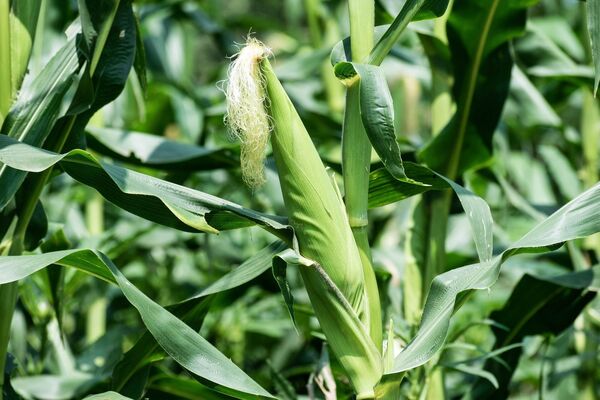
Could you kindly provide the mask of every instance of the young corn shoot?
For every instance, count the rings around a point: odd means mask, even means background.
[[[228,114],[226,118],[230,127],[242,141],[242,148],[252,152],[258,148],[248,149],[249,143],[253,146],[257,143],[265,144],[265,138],[270,138],[286,209],[290,223],[295,230],[301,255],[317,262],[314,267],[302,267],[300,271],[316,315],[331,348],[351,380],[359,399],[373,398],[375,386],[382,376],[382,365],[381,356],[370,336],[366,324],[368,314],[364,280],[360,255],[348,221],[343,203],[327,172],[311,139],[294,107],[274,73],[268,60],[269,51],[258,41],[250,39],[245,48],[241,50],[231,66],[227,90],[228,98]],[[259,154],[253,154],[253,162],[261,162],[261,168],[242,162],[243,174],[247,182],[262,182],[262,159],[265,153],[263,146]],[[261,176],[249,176],[257,173]]]

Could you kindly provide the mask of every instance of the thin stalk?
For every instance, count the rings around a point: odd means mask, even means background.
[[[11,66],[11,55],[10,51],[11,47],[10,32],[10,0],[0,0],[0,86],[0,127],[9,109],[11,102],[13,90],[12,91]]]
[[[17,217],[17,223],[13,235],[9,251],[9,255],[21,255],[24,249],[24,241],[26,232],[37,203],[46,184],[51,174],[52,167],[38,174],[32,175],[30,181],[25,183],[31,188],[25,201]],[[0,285],[0,400],[3,400],[4,372],[7,356],[11,323],[18,296],[18,282],[13,282],[8,284]],[[75,117],[71,117],[67,122],[53,150],[59,152],[63,147],[75,121]]]
[[[86,340],[89,345],[104,335],[106,328],[106,312],[108,303],[106,298],[100,297],[93,302],[89,309],[86,320]],[[91,235],[97,236],[102,234],[104,230],[104,199],[99,193],[95,192],[86,204],[86,223],[88,231]]]
[[[344,120],[342,147],[342,162],[346,204],[346,208],[351,228],[361,255],[365,284],[365,290],[367,302],[367,310],[366,321],[371,338],[378,349],[382,351],[382,333],[381,310],[379,295],[376,279],[372,264],[367,232],[368,220],[368,198],[371,146],[361,121],[359,109],[359,99],[358,84],[348,88],[346,96],[346,110]],[[352,60],[359,62],[367,58],[373,46],[374,24],[374,2],[370,0],[349,0],[349,6]]]

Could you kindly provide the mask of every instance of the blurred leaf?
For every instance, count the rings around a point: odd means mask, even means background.
[[[586,4],[587,10],[587,20],[593,58],[595,66],[594,96],[596,95],[600,84],[600,24],[597,22],[600,21],[600,0],[587,0]]]
[[[556,184],[558,189],[565,199],[569,200],[575,197],[582,192],[582,186],[575,170],[563,153],[561,153],[555,146],[544,145],[546,146],[540,146],[539,152]]]
[[[378,40],[371,53],[367,62],[368,64],[379,65],[390,51],[398,40],[401,34],[409,23],[413,20],[431,18],[443,15],[450,2],[446,0],[406,0],[398,14],[383,36]],[[361,60],[353,60],[356,61],[363,61]]]
[[[85,397],[84,400],[133,400],[128,397],[123,396],[115,392],[109,391],[110,392],[106,392]]]
[[[98,382],[98,377],[90,374],[86,374],[78,372],[73,372],[67,375],[38,375],[15,378],[12,381],[12,385],[19,394],[26,397],[33,397],[41,399],[54,400],[65,400],[79,396],[88,390]]]
[[[213,391],[195,381],[188,378],[177,376],[160,376],[154,379],[150,385],[150,389],[173,396],[178,399],[201,400],[226,400],[231,398],[229,397]]]
[[[524,64],[527,74],[539,77],[548,77],[568,79],[576,83],[588,85],[593,77],[593,71],[589,66],[577,64],[555,43],[543,31],[534,25],[527,29],[526,34],[515,42],[515,49],[520,63]]]
[[[220,230],[259,225],[279,236],[288,238],[290,233],[288,226],[277,219],[242,207],[234,203],[191,189],[117,166],[100,162],[89,153],[82,150],[74,150],[61,155],[30,146],[6,136],[0,136],[0,161],[12,167],[32,172],[43,171],[58,163],[65,171],[75,179],[98,190],[101,194],[121,208],[149,220],[185,231],[199,231],[216,233]]]
[[[453,64],[454,78],[453,96],[457,104],[456,113],[443,131],[432,139],[422,150],[420,156],[432,169],[442,172],[452,179],[466,170],[489,160],[490,156],[492,136],[498,123],[508,92],[513,61],[509,49],[509,41],[524,33],[528,7],[537,3],[537,0],[527,0],[512,2],[496,0],[481,1],[477,0],[463,0],[455,3],[448,20],[447,31]]]
[[[146,296],[128,281],[125,277],[103,253],[90,250],[69,250],[30,256],[9,256],[0,258],[0,283],[7,283],[19,280],[52,264],[57,264],[68,267],[73,267],[111,283],[117,284],[127,299],[138,311],[144,323],[160,345],[173,359],[189,371],[214,383],[215,389],[241,398],[272,397],[232,362],[191,328],[168,311]],[[32,389],[29,381],[22,386]],[[73,386],[71,380],[67,380],[69,389]],[[40,383],[40,388],[49,383]]]
[[[522,71],[518,66],[513,66],[511,83],[510,84],[510,100],[508,101],[504,111],[504,118],[515,126],[515,130],[524,128],[551,127],[560,128],[563,123],[558,115],[539,91]]]
[[[124,161],[132,164],[168,170],[183,170],[190,171],[211,170],[219,168],[235,167],[239,166],[239,160],[232,149],[224,148],[214,150],[166,139],[162,137],[145,133],[126,131],[117,129],[89,127],[86,130],[88,134],[87,139],[89,147],[93,150],[117,160]]]
[[[578,283],[583,284],[578,288],[573,288],[574,278],[576,283],[581,273],[575,273],[556,277],[551,280],[536,277],[526,274],[517,284],[503,308],[492,313],[490,318],[509,328],[509,330],[493,329],[496,340],[494,349],[503,348],[522,341],[525,336],[538,335],[557,335],[571,325],[584,308],[596,295],[592,292],[585,292],[586,285],[585,281]],[[478,399],[498,399],[505,398],[508,394],[508,386],[519,361],[522,351],[522,347],[517,347],[500,355],[501,362],[492,358],[487,361],[485,365],[486,371],[497,378],[498,382],[492,387],[485,381],[477,381],[470,393],[469,398]],[[565,280],[566,285],[561,284],[561,279]]]
[[[433,281],[426,301],[419,330],[414,338],[395,359],[393,374],[408,370],[426,363],[441,347],[447,334],[450,318],[454,311],[457,294],[467,290],[489,288],[497,280],[501,265],[507,258],[515,254],[530,252],[534,253],[557,248],[564,242],[591,235],[600,231],[600,183],[580,195],[543,221],[505,251],[488,262],[474,264],[454,269],[437,276]],[[597,271],[587,278],[587,285],[593,285]]]

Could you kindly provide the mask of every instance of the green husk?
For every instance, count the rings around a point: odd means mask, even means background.
[[[334,292],[328,288],[327,283],[315,268],[302,268],[301,273],[317,317],[333,351],[348,374],[359,396],[368,399],[382,374],[381,357],[363,324],[357,317],[365,311],[366,303],[361,259],[349,225],[343,204],[297,112],[274,73],[268,59],[261,60],[261,68],[269,101],[268,111],[272,120],[273,130],[271,142],[290,224],[295,228],[301,254],[319,263],[324,271],[348,302],[352,310],[347,310]]]
[[[284,200],[290,223],[295,230],[300,254],[317,264],[301,267],[300,271],[316,315],[332,350],[349,377],[359,398],[373,398],[374,388],[382,376],[382,365],[381,356],[369,334],[367,323],[369,314],[361,258],[348,221],[342,199],[326,170],[312,141],[294,107],[274,73],[267,58],[269,51],[255,40],[250,40],[246,48],[241,50],[231,69],[228,89],[229,105],[228,121],[238,127],[252,124],[239,118],[255,119],[263,109],[269,120],[270,138]],[[236,96],[260,85],[264,93],[255,93],[252,99],[264,99],[261,105],[240,103],[237,99],[246,99],[250,96]],[[238,136],[243,137],[263,134],[248,131]],[[235,112],[241,110],[254,110],[246,113]],[[245,69],[248,74],[238,77]]]

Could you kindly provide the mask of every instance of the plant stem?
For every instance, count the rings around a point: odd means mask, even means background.
[[[371,151],[371,146],[361,121],[359,106],[359,97],[358,84],[347,89],[342,145],[342,160],[346,207],[349,220],[361,257],[363,268],[367,306],[366,322],[372,339],[377,348],[381,351],[382,347],[382,333],[381,310],[379,295],[375,274],[373,269],[367,231],[368,221],[368,193]],[[351,43],[352,59],[357,62],[365,60],[368,56],[373,46],[374,22],[374,2],[370,0],[349,0]]]

